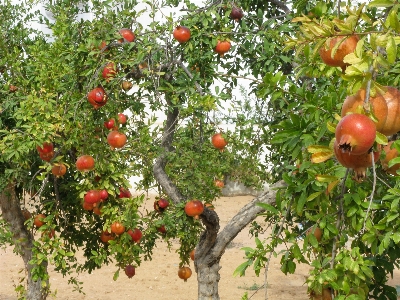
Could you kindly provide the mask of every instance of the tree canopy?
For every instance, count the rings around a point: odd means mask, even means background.
[[[311,266],[307,282],[311,298],[326,293],[338,299],[397,299],[396,289],[386,284],[399,262],[400,242],[398,159],[400,122],[400,106],[398,49],[400,27],[397,0],[376,0],[364,5],[341,1],[207,1],[201,4],[196,1],[95,1],[59,0],[1,4],[0,89],[0,179],[2,216],[0,242],[14,244],[28,267],[28,286],[17,288],[28,299],[45,299],[48,292],[47,262],[53,263],[58,271],[68,275],[72,269],[89,272],[112,261],[116,266],[115,280],[127,266],[140,267],[142,260],[151,259],[152,249],[159,240],[179,239],[180,267],[191,265],[190,252],[196,248],[194,266],[199,284],[199,299],[218,299],[218,264],[226,246],[246,225],[252,223],[251,232],[256,237],[256,248],[243,248],[247,259],[235,272],[241,275],[252,265],[257,274],[267,268],[270,255],[281,255],[281,271],[292,274],[300,262]],[[246,206],[220,232],[218,214],[210,206],[221,193],[220,182],[228,179],[241,181],[247,186],[260,189],[267,181],[271,187]],[[260,212],[275,229],[267,241],[258,240],[258,233],[264,229],[252,221]],[[147,199],[145,192],[133,194],[129,191],[158,191],[154,211],[141,214],[139,209]],[[51,35],[32,28],[32,21],[48,26]],[[74,255],[78,248],[84,250],[85,262],[78,262]],[[129,186],[132,175],[141,178],[136,186]],[[286,251],[278,254],[275,249],[280,244],[286,244]],[[202,201],[201,209],[192,207],[194,198]],[[135,229],[141,231],[140,243],[136,242]],[[357,121],[343,122],[351,113]],[[36,11],[36,3],[43,5],[45,11]],[[81,18],[81,13],[89,13],[93,18]],[[366,129],[363,119],[367,119],[372,129]],[[211,138],[220,133],[218,144]],[[157,120],[160,113],[164,115],[162,124]],[[207,273],[214,282],[204,281]],[[363,127],[359,133],[353,123]]]

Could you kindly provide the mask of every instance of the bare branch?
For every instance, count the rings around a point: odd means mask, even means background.
[[[260,202],[274,205],[276,197],[277,189],[285,186],[282,182],[279,182],[274,185],[270,186],[269,190],[260,196],[255,198],[241,209],[230,221],[218,235],[214,246],[212,252],[214,257],[220,257],[223,253],[226,247],[237,235],[241,231],[261,213],[265,210],[262,207],[255,205]]]

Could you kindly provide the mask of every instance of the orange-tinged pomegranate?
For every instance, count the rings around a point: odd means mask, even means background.
[[[325,44],[320,48],[319,53],[321,58],[324,63],[330,66],[337,67],[341,67],[343,71],[346,68],[347,64],[343,61],[345,56],[351,53],[353,53],[356,48],[359,38],[357,35],[351,35],[347,37],[342,36],[338,36],[327,40]],[[335,52],[334,50],[337,43],[340,43]]]

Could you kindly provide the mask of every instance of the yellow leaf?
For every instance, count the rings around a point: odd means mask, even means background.
[[[333,156],[334,153],[333,150],[326,150],[328,151],[323,151],[315,153],[312,154],[311,158],[311,162],[314,163],[320,163],[325,161],[329,159]]]
[[[321,175],[316,175],[316,177],[315,177],[317,181],[321,182],[325,182],[330,183],[335,181],[338,180],[338,177],[330,175],[323,175],[319,174]]]
[[[316,153],[320,152],[329,151],[332,149],[327,146],[317,145],[312,145],[308,147],[307,148],[308,152],[312,153]]]
[[[327,190],[326,191],[328,195],[333,189],[334,188],[339,184],[340,180],[336,180],[331,182],[330,182],[327,187]]]

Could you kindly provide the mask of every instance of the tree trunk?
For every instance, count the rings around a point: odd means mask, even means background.
[[[13,235],[13,244],[14,242],[16,252],[20,254],[23,259],[28,278],[27,279],[27,288],[25,298],[28,300],[43,300],[47,298],[48,292],[49,282],[40,280],[34,281],[32,278],[32,270],[35,266],[28,263],[32,257],[33,237],[32,233],[28,231],[24,224],[25,219],[20,208],[20,204],[15,189],[15,184],[8,184],[6,188],[0,193],[0,206],[3,218],[8,224]],[[43,262],[41,267],[47,272],[47,262]]]
[[[220,278],[219,270],[220,270],[219,260],[210,266],[206,264],[197,264],[197,270],[198,292],[198,300],[218,300],[220,299],[218,291],[218,286]]]

